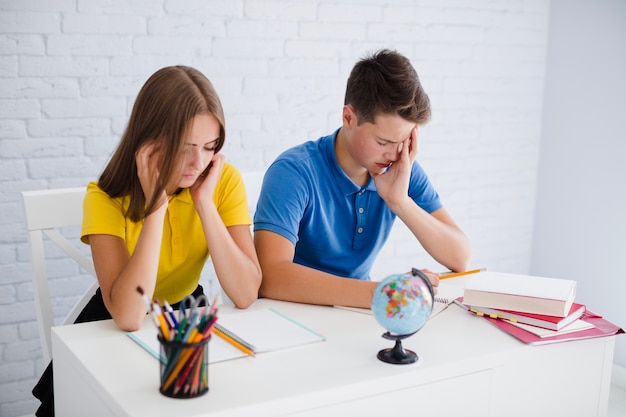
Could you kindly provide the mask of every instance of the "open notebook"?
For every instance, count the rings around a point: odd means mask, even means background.
[[[316,342],[324,341],[325,337],[272,308],[252,310],[230,314],[218,315],[218,323],[220,327],[237,336],[249,345],[254,345],[254,353],[273,351]],[[213,334],[209,343],[209,363],[213,363],[248,356],[243,352],[217,335]],[[152,326],[133,332],[127,332],[128,336],[156,358],[164,362],[165,358],[161,358],[156,326]]]

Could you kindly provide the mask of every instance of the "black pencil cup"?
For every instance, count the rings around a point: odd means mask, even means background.
[[[172,341],[167,341],[158,335],[161,359],[160,364],[160,391],[163,395],[174,398],[194,398],[205,394],[209,390],[208,381],[208,349],[210,336],[198,343],[187,343]]]

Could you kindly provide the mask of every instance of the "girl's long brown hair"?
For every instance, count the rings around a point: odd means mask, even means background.
[[[200,72],[194,68],[183,66],[172,66],[160,69],[147,80],[140,91],[134,104],[128,124],[117,148],[99,179],[99,186],[112,198],[128,196],[131,201],[126,215],[130,220],[137,222],[143,219],[154,210],[159,199],[166,187],[172,179],[190,122],[197,114],[210,113],[217,119],[220,125],[220,134],[215,153],[223,146],[225,138],[225,122],[223,109],[218,95],[210,81]],[[149,141],[159,141],[163,158],[159,171],[159,178],[154,191],[152,201],[147,202],[138,177],[135,156],[140,147]]]

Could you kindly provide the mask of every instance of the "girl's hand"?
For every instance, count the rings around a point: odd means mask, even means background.
[[[135,157],[137,168],[137,173],[147,204],[152,200],[159,177],[159,168],[162,162],[161,145],[158,141],[150,141],[141,146],[135,155]],[[167,197],[165,191],[164,191],[161,199],[162,203],[157,205],[157,208],[163,204],[167,203]]]
[[[221,177],[225,159],[224,154],[213,154],[211,161],[206,169],[198,178],[190,188],[192,198],[197,207],[199,207],[203,204],[210,204],[213,200],[213,199],[217,185]]]

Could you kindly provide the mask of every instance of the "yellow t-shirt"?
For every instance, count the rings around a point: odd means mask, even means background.
[[[158,272],[154,297],[172,304],[180,301],[187,295],[192,293],[197,287],[202,269],[209,255],[208,249],[201,222],[192,200],[189,189],[184,189],[170,200],[165,217]],[[89,234],[106,234],[120,237],[125,241],[129,251],[132,255],[136,245],[144,221],[134,223],[124,216],[129,203],[129,197],[112,198],[101,189],[95,181],[88,184],[83,207],[84,213],[80,240],[89,245]],[[214,196],[214,200],[221,218],[225,226],[244,225],[251,225],[244,184],[240,173],[231,165],[226,162]]]

